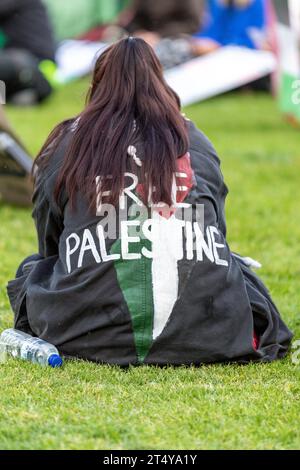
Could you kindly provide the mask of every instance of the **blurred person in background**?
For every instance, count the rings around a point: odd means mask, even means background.
[[[173,0],[133,0],[131,8],[133,16],[129,22],[125,27],[129,34],[146,38],[155,44],[160,38],[167,37],[175,37],[184,34],[192,34],[197,32],[199,28],[202,9],[203,0],[187,0],[183,1]]]
[[[132,5],[132,18],[125,27],[129,33],[142,38],[152,45],[165,69],[170,68],[190,60],[195,57],[212,52],[224,46],[233,45],[255,49],[272,50],[269,27],[268,14],[268,0],[195,0],[187,2],[181,2],[174,0],[159,1],[135,0]]]
[[[202,55],[214,51],[223,46],[234,45],[254,49],[271,50],[271,45],[268,27],[268,0],[207,0],[203,26],[194,37],[193,48],[194,55]]]
[[[40,0],[0,0],[0,79],[6,83],[6,93],[8,100],[18,104],[32,104],[43,100],[51,93],[52,89],[50,82],[51,72],[55,67],[55,47],[51,27],[45,7]]]
[[[143,38],[147,43],[153,47],[161,62],[165,69],[170,68],[186,61],[192,58],[190,43],[188,38],[199,30],[201,22],[204,0],[187,0],[183,1],[173,0],[133,0],[129,8],[121,14],[119,24],[126,32],[136,37]]]

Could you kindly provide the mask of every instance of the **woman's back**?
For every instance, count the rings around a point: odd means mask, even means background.
[[[123,365],[144,363],[161,364],[186,364],[226,360],[273,360],[286,352],[291,335],[283,323],[266,290],[258,279],[230,250],[226,241],[224,203],[227,192],[220,169],[220,162],[208,139],[182,116],[177,98],[164,82],[158,68],[154,75],[143,74],[143,80],[153,80],[142,88],[137,74],[132,82],[126,70],[124,78],[127,95],[121,99],[131,103],[130,109],[120,106],[127,118],[123,116],[116,102],[105,102],[110,91],[114,96],[110,83],[93,101],[93,88],[90,104],[78,119],[60,125],[49,139],[37,161],[37,173],[33,215],[37,226],[40,258],[27,273],[9,283],[8,290],[15,317],[15,327],[27,330],[57,346],[63,354],[101,362]],[[121,51],[137,61],[134,39],[122,42]],[[107,55],[94,74],[100,81]],[[158,81],[161,103],[152,85]],[[144,93],[144,97],[136,98],[136,89]],[[106,123],[104,118],[109,110],[111,122]],[[260,338],[259,349],[253,338]],[[150,67],[146,60],[142,67]]]
[[[53,197],[57,176],[62,165],[65,148],[71,137],[68,133],[56,151],[47,169],[41,172],[36,185],[34,214],[40,243],[40,253],[49,260],[40,262],[34,271],[40,286],[33,282],[34,291],[31,299],[31,288],[27,287],[27,302],[31,304],[29,322],[34,324],[34,316],[38,317],[39,327],[36,333],[40,336],[47,330],[47,339],[58,344],[61,336],[64,343],[77,336],[83,336],[94,331],[98,344],[102,345],[95,358],[109,361],[134,362],[136,344],[138,359],[143,360],[156,337],[160,335],[166,325],[180,292],[184,294],[187,278],[197,262],[197,253],[187,246],[192,243],[192,236],[196,236],[193,225],[198,216],[202,219],[201,204],[208,200],[207,213],[211,212],[211,200],[218,209],[218,217],[221,229],[224,233],[223,205],[226,192],[216,155],[206,138],[193,125],[188,123],[191,146],[189,154],[178,159],[176,180],[177,188],[177,208],[144,206],[142,188],[138,181],[138,173],[127,172],[125,187],[117,205],[99,204],[94,213],[89,210],[87,201],[78,192],[74,209],[66,196],[62,195],[59,208]],[[204,256],[203,262],[211,269],[217,264],[214,251],[216,243],[209,233],[212,246],[207,248],[209,257]],[[122,344],[123,335],[127,351],[130,344],[131,360],[118,349]],[[118,340],[112,349],[110,330]],[[220,270],[220,284],[224,281],[225,270]],[[202,249],[202,237],[198,244],[199,256]],[[80,350],[85,358],[84,347],[80,346]],[[184,233],[191,228],[189,237]]]

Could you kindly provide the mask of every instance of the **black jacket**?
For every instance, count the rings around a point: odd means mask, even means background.
[[[53,189],[70,136],[69,132],[52,157],[46,169],[39,172],[34,198],[33,214],[36,224],[41,258],[27,274],[8,283],[8,293],[15,316],[15,327],[32,333],[57,346],[62,354],[104,363],[124,365],[133,364],[196,364],[219,361],[269,361],[285,356],[292,336],[283,322],[265,287],[256,275],[230,251],[226,238],[224,204],[227,192],[220,169],[220,162],[209,140],[190,122],[190,155],[178,159],[177,184],[177,198],[192,215],[187,212],[184,218],[190,221],[180,228],[180,219],[173,216],[169,218],[154,211],[149,222],[148,216],[134,213],[123,220],[121,230],[118,224],[122,217],[118,211],[113,218],[116,230],[106,240],[101,236],[106,228],[107,216],[104,206],[98,208],[98,215],[89,213],[84,199],[78,195],[76,212],[71,212],[67,196],[63,195],[58,208],[53,199]],[[139,189],[128,176],[132,193],[130,198],[139,197]],[[254,344],[254,335],[258,341],[258,348]],[[200,215],[204,208],[204,220]]]
[[[46,9],[41,0],[0,0],[0,28],[6,36],[6,48],[25,49],[32,53],[37,59],[42,60],[47,59],[55,61],[55,48],[52,30]]]

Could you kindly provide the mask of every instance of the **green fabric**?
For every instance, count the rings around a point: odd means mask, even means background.
[[[286,114],[293,117],[300,122],[300,105],[293,101],[297,94],[298,101],[300,96],[299,89],[299,84],[297,88],[293,88],[293,84],[298,80],[299,82],[300,77],[293,76],[287,73],[283,73],[281,77],[280,86],[279,99],[279,103],[281,111]]]
[[[53,88],[54,88],[59,85],[58,81],[56,80],[56,76],[57,68],[56,64],[50,60],[44,60],[39,63],[39,69],[50,84]]]
[[[47,0],[43,0],[48,10],[51,21],[54,29],[55,37],[58,41],[68,38],[73,38],[79,36],[98,24],[108,23],[114,20],[117,15],[129,2],[129,0]]]
[[[151,270],[152,264],[152,260],[143,256],[139,260],[127,260],[121,259],[115,262],[115,267],[119,284],[127,304],[131,316],[135,342],[136,349],[139,362],[143,362],[150,349],[152,344],[153,320],[154,304],[153,306],[152,274]],[[136,252],[140,253],[143,247],[151,251],[151,242],[148,240],[141,239],[139,243],[134,243],[130,244],[131,252]],[[113,245],[111,250],[111,254],[121,253],[121,241],[117,240]]]
[[[5,45],[7,40],[6,36],[2,30],[0,28],[0,48],[3,48]]]

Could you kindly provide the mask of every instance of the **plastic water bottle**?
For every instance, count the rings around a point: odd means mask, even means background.
[[[14,329],[6,329],[0,336],[0,353],[2,357],[2,361],[7,355],[44,366],[59,367],[61,366],[63,362],[56,347],[44,341],[39,338],[33,337],[21,331]]]

